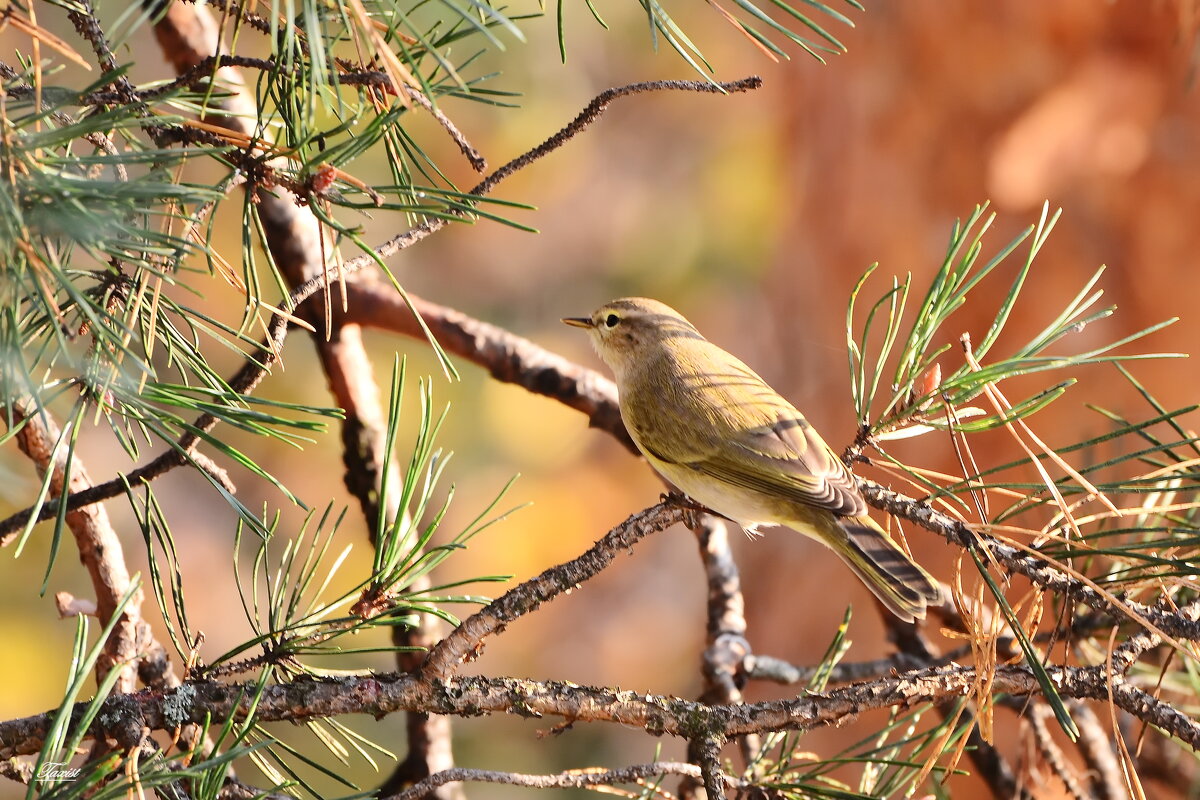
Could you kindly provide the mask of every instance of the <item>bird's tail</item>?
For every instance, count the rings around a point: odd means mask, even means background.
[[[941,600],[941,592],[935,580],[909,557],[870,517],[841,517],[836,521],[844,535],[831,542],[833,548],[883,604],[897,616],[909,622],[925,617],[927,605],[937,605]]]

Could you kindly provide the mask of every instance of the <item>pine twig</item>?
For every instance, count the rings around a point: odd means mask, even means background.
[[[1034,702],[1028,717],[1037,749],[1054,774],[1061,780],[1072,800],[1087,800],[1093,795],[1080,783],[1080,777],[1072,766],[1066,759],[1061,749],[1053,739],[1046,720],[1053,717],[1053,711],[1045,704]]]
[[[477,769],[458,768],[437,773],[404,791],[390,796],[385,796],[384,800],[419,800],[427,796],[435,788],[454,782],[479,782],[518,786],[526,788],[583,788],[631,783],[644,786],[649,780],[668,775],[679,775],[697,779],[701,778],[701,769],[693,764],[674,762],[655,762],[612,769],[596,768],[572,770],[556,774],[527,774]],[[742,788],[742,782],[724,775],[725,785],[734,789]]]
[[[703,92],[747,91],[761,86],[761,79],[754,77],[726,84],[712,84],[695,81],[655,81],[611,89],[601,94],[570,124],[546,141],[495,171],[472,189],[471,194],[480,195],[488,193],[504,179],[563,145],[594,121],[616,99],[633,94],[659,90],[681,90]],[[71,510],[122,494],[126,486],[152,480],[185,463],[200,434],[209,432],[217,421],[211,414],[201,414],[192,425],[199,433],[185,433],[172,448],[141,467],[115,479],[67,497],[67,509]],[[328,286],[329,279],[348,276],[416,243],[445,226],[446,220],[439,218],[429,220],[375,248],[374,254],[349,260],[335,271],[321,273],[295,288],[281,309],[290,312]],[[253,391],[277,361],[288,332],[288,319],[277,315],[269,322],[267,338],[260,344],[260,355],[249,355],[243,366],[228,382],[234,392],[244,394]],[[0,521],[0,546],[5,545],[31,518],[34,509],[28,508]],[[40,521],[56,515],[58,502],[44,505],[36,518]]]
[[[121,543],[103,505],[67,513],[65,521],[75,539],[80,557],[90,576],[96,599],[96,614],[100,619],[109,620],[132,584]],[[78,454],[73,454],[69,466],[66,450],[56,445],[64,434],[45,408],[37,408],[30,400],[11,402],[9,409],[13,422],[20,426],[16,433],[18,445],[44,476],[48,472],[52,496],[61,496],[64,492],[85,490],[92,481]],[[99,680],[113,668],[122,670],[114,690],[123,693],[133,692],[136,687],[136,665],[141,644],[153,641],[148,625],[140,616],[140,593],[126,604],[122,616],[104,647],[104,653],[96,666]]]
[[[552,681],[464,676],[439,679],[417,673],[386,673],[325,679],[302,679],[267,687],[256,699],[252,684],[225,684],[209,681],[191,681],[172,691],[146,691],[107,699],[88,732],[92,736],[135,722],[152,730],[171,730],[184,724],[244,718],[254,702],[255,718],[261,723],[308,720],[350,714],[384,715],[409,710],[470,717],[494,714],[516,714],[532,717],[553,716],[574,721],[602,721],[630,726],[654,734],[692,739],[716,736],[725,738],[784,730],[810,730],[844,722],[847,717],[876,709],[945,701],[969,692],[977,679],[975,668],[954,665],[896,675],[788,699],[750,704],[713,706],[671,697]],[[1152,695],[1117,678],[1112,681],[1112,700],[1119,708],[1193,747],[1200,748],[1200,723]],[[51,711],[30,717],[0,722],[0,759],[37,753],[56,713]],[[1110,696],[1106,667],[1046,667],[1062,698],[1105,700]],[[1023,666],[1001,666],[994,671],[993,690],[1019,696],[1038,694],[1040,686],[1032,673]],[[73,712],[76,723],[88,705],[80,703]]]
[[[730,704],[742,702],[743,696],[739,684],[744,679],[743,666],[750,653],[740,575],[730,547],[728,523],[710,514],[702,514],[689,525],[697,538],[707,586],[706,619],[706,647],[702,656],[701,671],[705,685],[699,701],[709,704]],[[747,764],[761,747],[757,736],[742,737],[738,743]],[[684,780],[680,794],[687,797],[693,787],[688,778]],[[689,759],[697,755],[695,741],[689,744]]]
[[[1080,701],[1070,701],[1068,705],[1071,713],[1079,728],[1080,734],[1078,747],[1091,773],[1095,776],[1090,787],[1096,800],[1129,800],[1129,795],[1111,737],[1090,705]]]
[[[613,561],[619,552],[628,549],[646,536],[663,530],[683,520],[689,508],[673,500],[666,500],[633,515],[611,530],[586,552],[577,558],[549,569],[509,591],[469,617],[430,650],[420,670],[422,677],[433,680],[447,679],[463,661],[473,659],[482,649],[485,638],[501,630],[513,621],[596,575]]]
[[[542,143],[508,162],[483,179],[468,191],[469,195],[482,196],[491,192],[500,182],[558,149],[582,132],[599,118],[616,99],[632,95],[658,91],[685,91],[705,93],[721,93],[744,92],[760,88],[763,82],[757,75],[733,82],[716,84],[703,81],[669,80],[637,83],[607,90],[594,98],[574,120]],[[444,227],[450,220],[438,217],[430,219],[378,246],[373,255],[360,256],[347,262],[346,269],[353,271],[375,262],[375,258],[386,258],[412,245]],[[467,211],[452,210],[450,215],[466,217]]]
[[[718,735],[709,735],[689,742],[689,749],[695,751],[698,765],[700,769],[706,796],[706,800],[725,800],[725,775],[721,767],[720,756],[721,749],[724,739]]]

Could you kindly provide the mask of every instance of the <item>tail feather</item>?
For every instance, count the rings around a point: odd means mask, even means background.
[[[885,606],[897,616],[907,621],[924,618],[927,606],[941,602],[941,592],[935,580],[890,539],[874,521],[865,516],[840,518],[838,523],[844,536],[831,543],[838,554]]]

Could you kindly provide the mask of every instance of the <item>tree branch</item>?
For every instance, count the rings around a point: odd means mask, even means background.
[[[978,548],[985,544],[989,556],[1007,568],[1025,577],[1040,587],[1074,599],[1108,615],[1119,622],[1142,618],[1169,635],[1182,639],[1200,640],[1200,622],[1194,609],[1185,614],[1158,607],[1149,606],[1124,598],[1118,598],[1116,603],[1091,587],[1035,557],[977,531],[964,523],[935,509],[930,505],[883,487],[873,482],[859,478],[858,485],[868,503],[874,507],[915,523],[966,549]]]
[[[644,785],[648,779],[669,775],[680,775],[698,779],[702,776],[700,768],[692,764],[675,762],[655,762],[612,769],[589,768],[548,775],[528,774],[476,769],[458,768],[437,773],[406,790],[383,800],[418,800],[428,795],[431,790],[452,782],[480,782],[513,785],[528,788],[582,788],[630,783]],[[744,782],[723,775],[726,787],[737,789],[744,788]]]
[[[385,475],[386,424],[373,369],[362,340],[360,326],[345,321],[329,329],[326,336],[312,334],[327,379],[338,406],[343,409],[342,436],[345,485],[358,500],[371,535],[394,520],[398,512],[400,475],[395,461]],[[252,138],[258,107],[237,70],[225,65],[243,61],[225,57],[217,25],[206,8],[176,3],[155,26],[156,35],[183,80],[195,81],[218,70],[231,92],[218,100],[226,115],[218,119],[219,124]],[[327,243],[320,223],[310,208],[286,189],[279,188],[259,195],[256,205],[269,251],[290,285],[294,287],[325,272],[332,248]],[[449,720],[411,711],[406,721],[408,754],[400,763],[393,780],[405,783],[454,766]],[[397,670],[410,672],[420,664],[419,648],[431,646],[435,638],[428,624],[393,628]],[[311,304],[300,310],[316,331],[327,316]],[[457,800],[462,796],[454,786],[439,793],[439,800]],[[412,589],[428,588],[429,579],[423,576]],[[320,294],[328,306],[331,292]],[[271,165],[277,168],[284,159],[274,159]],[[390,500],[385,508],[381,502],[385,495]]]
[[[720,753],[724,738],[718,734],[712,734],[690,742],[690,750],[694,751],[701,773],[706,796],[706,800],[725,800],[725,790],[726,776],[721,768]]]
[[[632,95],[660,91],[682,91],[722,94],[755,90],[761,87],[763,81],[757,75],[733,82],[715,83],[703,81],[671,80],[642,82],[609,89],[594,98],[575,119],[539,145],[506,163],[470,189],[467,194],[478,196],[486,195],[502,181],[561,147],[596,121],[616,99]],[[412,245],[444,227],[451,220],[440,217],[432,218],[375,248],[373,255],[363,255],[346,262],[346,268],[352,272],[376,262],[377,258],[386,258]],[[452,209],[449,213],[453,216],[466,217],[468,212]]]
[[[1113,742],[1096,714],[1088,704],[1078,701],[1072,701],[1067,705],[1080,731],[1078,746],[1089,769],[1096,776],[1089,785],[1096,800],[1128,800],[1129,796]]]
[[[677,90],[703,92],[747,91],[761,86],[761,79],[754,77],[726,84],[713,84],[697,81],[661,81],[642,83],[611,89],[596,97],[575,120],[541,144],[504,165],[474,187],[469,194],[485,195],[506,178],[560,147],[598,118],[614,100],[628,95],[657,90]],[[210,414],[201,414],[191,427],[196,431],[184,434],[169,450],[138,469],[83,492],[71,494],[66,500],[68,511],[124,493],[126,486],[154,479],[187,462],[187,457],[202,435],[210,431],[218,421]],[[296,287],[281,308],[288,313],[329,285],[329,281],[350,275],[418,242],[445,226],[447,219],[434,218],[378,246],[372,254],[353,259],[338,267],[327,270]],[[277,361],[288,332],[288,319],[275,315],[269,324],[268,335],[260,346],[261,355],[249,354],[244,365],[228,382],[231,389],[240,395],[252,392]],[[0,521],[0,546],[6,545],[31,517],[34,509],[28,508]],[[58,502],[44,505],[37,516],[38,522],[57,514]],[[450,216],[464,216],[467,212],[452,208]]]
[[[710,514],[689,515],[696,518],[688,523],[697,538],[707,586],[706,619],[706,645],[700,665],[705,687],[699,698],[705,704],[730,704],[743,702],[740,684],[744,679],[743,666],[750,653],[739,572],[730,548],[728,523]],[[758,736],[752,735],[740,738],[738,743],[745,763],[749,764],[761,747]],[[691,741],[688,750],[689,760],[699,764],[703,755],[704,743]],[[695,795],[695,779],[689,776],[681,782],[680,795],[685,798]]]
[[[439,680],[412,673],[386,673],[330,679],[303,679],[267,687],[255,702],[256,685],[196,681],[167,692],[147,690],[108,699],[88,731],[92,737],[134,722],[154,730],[172,730],[182,724],[207,721],[217,724],[231,717],[242,719],[253,709],[258,722],[294,722],[352,714],[384,715],[410,710],[469,717],[497,714],[514,714],[527,717],[555,716],[575,722],[597,721],[621,724],[651,733],[691,739],[715,736],[726,738],[782,730],[807,730],[844,723],[848,717],[875,709],[944,701],[969,693],[977,684],[975,668],[953,665],[905,673],[785,700],[741,705],[709,705],[672,697],[551,681],[463,676]],[[1194,747],[1200,747],[1200,725],[1182,712],[1118,678],[1113,680],[1112,697],[1118,707]],[[56,713],[52,710],[40,715],[0,723],[0,758],[37,753]],[[1062,697],[1105,700],[1110,694],[1104,667],[1046,667],[1047,672]],[[1038,694],[1038,680],[1023,666],[1001,666],[994,671],[993,691],[1015,695]],[[71,717],[76,725],[88,707],[78,703]]]
[[[1062,782],[1071,800],[1086,800],[1092,795],[1080,784],[1080,778],[1073,766],[1066,759],[1061,749],[1053,739],[1046,720],[1053,718],[1053,712],[1047,704],[1034,702],[1027,718],[1032,729],[1034,741],[1038,750],[1052,771]]]
[[[553,399],[584,414],[592,427],[609,433],[634,454],[639,454],[621,420],[615,384],[599,373],[574,363],[525,338],[451,308],[430,301],[410,293],[412,311],[391,287],[383,285],[374,274],[364,273],[346,282],[348,311],[335,310],[335,314],[362,325],[423,339],[426,335],[413,312],[417,313],[446,352],[462,357],[483,368],[496,380],[517,385],[531,392]]]
[[[483,646],[483,640],[548,601],[594,576],[610,564],[621,550],[630,548],[647,535],[664,530],[683,519],[689,508],[673,500],[666,500],[633,515],[611,530],[586,552],[577,558],[549,569],[509,591],[469,617],[431,649],[421,668],[421,674],[430,679],[442,679],[453,673],[461,662],[477,657]]]
[[[103,505],[68,512],[65,521],[75,539],[81,563],[86,567],[95,593],[97,618],[106,621],[112,617],[120,601],[132,586],[121,543]],[[71,490],[80,491],[92,485],[87,470],[76,452],[68,459],[67,448],[59,446],[63,433],[45,408],[38,408],[27,400],[10,403],[11,418],[19,427],[16,433],[17,445],[34,463],[41,476],[49,473],[50,495],[56,497]],[[105,646],[96,666],[99,681],[113,668],[122,670],[114,689],[121,693],[133,692],[136,687],[136,666],[143,647],[153,647],[164,661],[167,655],[153,639],[149,626],[140,616],[141,591],[127,603]]]

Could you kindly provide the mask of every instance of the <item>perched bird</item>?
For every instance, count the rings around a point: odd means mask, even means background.
[[[633,440],[651,465],[672,484],[695,500],[753,532],[761,525],[783,525],[810,536],[834,550],[891,612],[908,622],[925,616],[926,606],[940,601],[937,583],[905,554],[867,514],[867,506],[846,466],[798,411],[740,360],[704,338],[692,324],[668,305],[646,298],[627,298],[605,304],[587,318],[563,318],[564,323],[587,330],[598,353],[615,374],[622,417]]]

